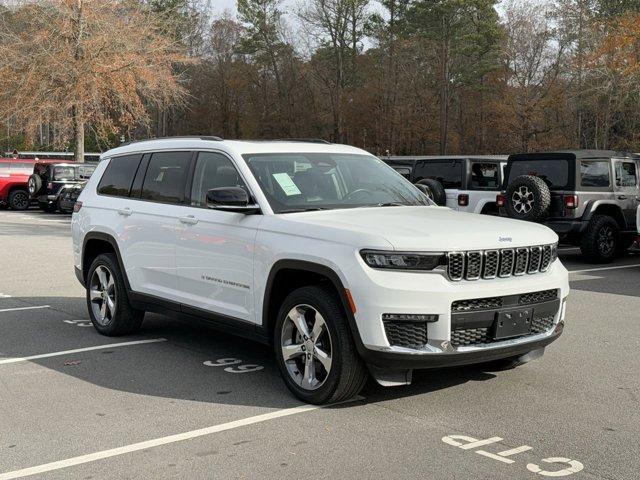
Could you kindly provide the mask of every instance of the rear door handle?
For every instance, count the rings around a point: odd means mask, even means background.
[[[627,199],[627,196],[625,195],[618,195],[618,197],[617,198],[621,200],[623,200]]]
[[[132,208],[126,207],[118,210],[118,214],[124,216],[129,216],[133,213],[131,209]]]
[[[197,224],[199,220],[192,215],[188,215],[190,216],[179,217],[179,219],[182,223],[186,224],[193,225]]]

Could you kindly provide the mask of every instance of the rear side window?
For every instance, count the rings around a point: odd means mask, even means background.
[[[462,188],[462,164],[460,161],[434,162],[429,161],[427,162],[421,162],[419,173],[419,177],[433,179],[439,181],[445,189],[458,189]]]
[[[634,162],[623,162],[619,161],[615,163],[616,186],[621,187],[635,187],[637,184],[636,166]]]
[[[12,162],[10,168],[10,172],[13,174],[31,174],[33,171],[33,167],[34,167],[33,163],[26,163]]]
[[[530,160],[521,160],[512,162],[510,167],[509,178],[509,183],[519,176],[524,175],[530,175],[539,177],[548,185],[550,189],[558,189],[567,188],[569,181],[569,164],[567,160],[537,160],[534,159]]]
[[[499,186],[499,165],[495,163],[472,162],[471,169],[471,189],[491,189],[496,190]]]
[[[129,155],[127,156],[115,157],[111,159],[100,181],[98,188],[98,193],[102,195],[126,197],[129,196],[131,186],[141,159],[141,155]]]
[[[173,203],[177,204],[184,203],[185,197],[185,185],[192,155],[192,152],[162,152],[153,154],[150,160],[144,179],[141,197],[142,199],[166,203]]]
[[[580,166],[580,170],[581,186],[588,187],[609,187],[610,183],[610,168],[609,170],[610,163],[607,161],[581,161]]]
[[[206,197],[208,190],[221,187],[243,187],[246,191],[246,187],[238,172],[230,159],[223,155],[218,153],[208,152],[199,153],[195,170],[191,194],[191,206],[206,207]]]

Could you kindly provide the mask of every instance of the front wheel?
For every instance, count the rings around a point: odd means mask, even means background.
[[[145,312],[135,309],[130,305],[122,273],[117,260],[114,254],[108,253],[98,255],[91,265],[86,280],[86,299],[91,321],[98,332],[107,336],[118,336],[134,333],[140,329]]]
[[[277,362],[286,385],[295,396],[308,403],[319,404],[339,402],[357,395],[364,385],[368,377],[366,366],[358,354],[348,325],[348,321],[341,303],[335,291],[323,286],[309,286],[297,289],[287,296],[279,311],[274,331],[274,345]]]

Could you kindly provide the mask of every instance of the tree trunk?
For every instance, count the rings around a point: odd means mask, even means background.
[[[83,117],[84,113],[82,104],[77,104],[72,107],[74,142],[74,158],[76,162],[83,163],[84,161],[84,119]]]

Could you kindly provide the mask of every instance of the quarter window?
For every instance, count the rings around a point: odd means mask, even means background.
[[[203,152],[198,154],[191,193],[191,205],[198,207],[206,207],[206,197],[208,190],[215,188],[226,187],[241,187],[247,189],[237,170],[229,158],[222,154],[211,152]]]
[[[10,168],[10,172],[14,174],[29,174],[33,172],[33,167],[34,167],[33,163],[24,163],[12,162]]]
[[[608,187],[610,184],[610,172],[609,168],[610,164],[608,161],[581,161],[580,168],[581,186],[588,187]]]
[[[476,189],[490,189],[494,190],[498,188],[499,184],[499,165],[496,163],[490,163],[472,162],[471,167],[471,188]]]
[[[129,196],[131,186],[141,159],[141,155],[126,155],[128,156],[115,157],[111,159],[100,181],[98,188],[98,193],[102,195],[116,196],[125,197]]]
[[[615,166],[616,182],[616,186],[621,187],[634,187],[637,185],[636,166],[634,162],[616,162]]]
[[[185,184],[192,154],[189,152],[162,152],[153,154],[150,160],[144,179],[141,197],[143,199],[166,203],[172,203],[179,204],[184,202],[184,196]]]

